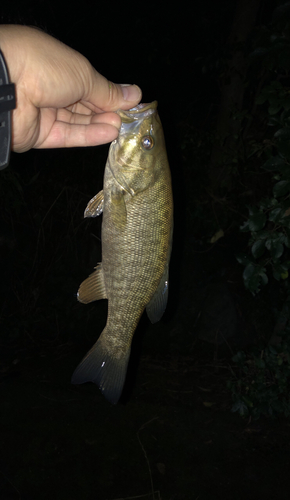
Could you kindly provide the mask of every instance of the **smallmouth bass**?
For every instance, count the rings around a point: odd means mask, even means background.
[[[173,220],[173,204],[170,169],[168,162],[162,126],[157,111],[157,101],[147,104],[140,104],[128,111],[118,110],[122,123],[118,138],[111,143],[105,168],[103,189],[88,204],[83,217],[95,217],[103,213],[101,240],[102,240],[102,261],[95,270],[80,286],[77,299],[84,304],[101,299],[108,299],[108,314],[106,326],[97,341],[83,359],[72,375],[72,384],[79,384],[90,381],[97,384],[108,401],[114,404],[119,400],[123,389],[131,347],[131,341],[140,318],[145,308],[151,322],[155,323],[161,318],[166,307],[168,295],[168,273],[172,242]]]

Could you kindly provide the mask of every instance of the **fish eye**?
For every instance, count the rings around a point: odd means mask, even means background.
[[[147,135],[143,137],[141,141],[142,147],[146,150],[151,150],[154,146],[154,140],[152,136]]]

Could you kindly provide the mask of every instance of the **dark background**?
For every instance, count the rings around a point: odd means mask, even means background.
[[[83,212],[87,203],[101,188],[108,147],[67,150],[33,150],[23,154],[12,154],[9,168],[0,175],[1,214],[0,219],[0,295],[1,361],[0,410],[0,499],[88,499],[153,498],[166,500],[236,498],[289,498],[289,433],[287,421],[256,424],[246,422],[230,412],[231,402],[226,390],[230,358],[238,347],[243,347],[260,335],[271,334],[275,322],[268,306],[272,290],[254,298],[243,287],[242,270],[235,258],[235,252],[247,248],[247,240],[239,233],[240,215],[219,213],[209,189],[207,171],[210,160],[210,149],[203,146],[215,129],[220,103],[219,72],[203,70],[207,62],[216,60],[225,49],[232,25],[236,4],[233,0],[180,2],[172,6],[164,5],[97,2],[15,1],[1,5],[1,22],[35,25],[84,54],[99,72],[115,83],[137,83],[143,91],[143,103],[158,99],[172,173],[175,210],[175,231],[171,266],[170,299],[166,314],[158,325],[151,326],[146,317],[142,318],[135,337],[125,390],[121,403],[115,407],[105,401],[95,385],[70,386],[70,377],[75,367],[100,334],[106,321],[106,301],[85,306],[77,303],[76,294],[79,285],[101,259],[100,220],[83,220]],[[274,7],[280,2],[262,2],[256,20],[257,27],[268,23]],[[208,243],[222,225],[226,235],[214,245]],[[246,203],[242,202],[242,213],[246,216]]]

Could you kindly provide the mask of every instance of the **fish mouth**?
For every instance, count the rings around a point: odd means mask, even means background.
[[[134,107],[126,111],[121,109],[118,110],[117,113],[121,118],[123,123],[131,123],[135,121],[139,121],[142,120],[147,117],[156,112],[158,103],[156,100],[150,103],[141,103]]]
[[[117,153],[127,140],[129,143],[132,141],[131,147],[134,147],[134,143],[139,140],[139,131],[143,121],[156,113],[157,115],[157,102],[156,100],[150,103],[141,103],[134,107],[128,110],[123,110],[119,109],[117,113],[121,118],[122,122],[118,137],[111,143],[111,147],[109,152],[110,164],[118,163],[128,167],[131,169],[144,170],[137,165],[133,165],[130,161],[128,166],[128,159],[126,156],[122,159],[122,153],[118,155],[118,161],[117,158]],[[152,134],[153,126],[150,119],[146,128],[148,134]],[[125,191],[132,194],[131,190],[127,186],[122,186]]]

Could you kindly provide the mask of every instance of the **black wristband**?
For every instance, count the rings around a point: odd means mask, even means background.
[[[15,107],[15,85],[9,82],[8,72],[4,57],[0,49],[0,170],[1,170],[8,166],[9,162],[10,153],[11,137],[11,112]]]

